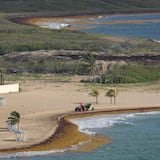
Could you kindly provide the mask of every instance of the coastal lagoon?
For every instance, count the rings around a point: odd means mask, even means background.
[[[31,24],[45,28],[54,29],[60,29],[65,28],[73,30],[80,30],[84,32],[96,34],[109,35],[113,36],[132,37],[160,40],[160,14],[158,13],[156,14],[141,14],[109,15],[93,15],[79,16],[64,17],[60,17],[36,18],[32,18],[28,23],[28,24],[32,23]],[[34,19],[33,21],[31,20]]]
[[[79,126],[80,131],[85,133],[94,135],[95,134],[103,135],[112,138],[112,143],[102,146],[91,152],[76,152],[76,146],[72,146],[72,147],[65,150],[58,151],[36,152],[30,152],[13,154],[11,155],[1,156],[0,159],[21,160],[43,160],[41,159],[50,160],[75,160],[73,159],[80,160],[102,160],[106,159],[111,160],[159,160],[160,154],[160,144],[159,146],[160,140],[160,111],[153,111],[155,112],[134,113],[130,113],[110,115],[103,115],[81,118],[71,120]]]
[[[92,19],[92,21],[94,21],[98,23],[99,24],[89,24],[88,27],[90,28],[86,29],[81,30],[90,33],[103,34],[116,36],[133,37],[144,38],[149,39],[153,39],[160,40],[160,14],[136,14],[134,15],[118,15],[106,16],[96,19]]]

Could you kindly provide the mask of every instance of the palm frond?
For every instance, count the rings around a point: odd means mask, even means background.
[[[11,116],[16,117],[19,119],[20,119],[20,114],[18,112],[14,111],[10,113]]]

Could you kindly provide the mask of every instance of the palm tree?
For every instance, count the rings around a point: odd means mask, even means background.
[[[93,89],[92,92],[91,92],[88,94],[94,97],[96,97],[96,104],[98,104],[98,100],[99,92],[97,89]]]
[[[84,59],[85,65],[87,70],[92,74],[93,80],[95,79],[96,63],[96,58],[93,54],[89,53],[85,55],[83,61]]]
[[[19,124],[20,120],[20,114],[18,112],[14,111],[10,113],[10,116],[9,116],[7,121],[8,125],[14,126],[17,125],[17,130],[20,130]]]
[[[107,91],[105,95],[105,96],[110,97],[110,104],[112,104],[112,96],[114,99],[114,104],[116,104],[116,97],[118,93],[118,88],[117,91],[114,89],[109,89],[108,93]]]

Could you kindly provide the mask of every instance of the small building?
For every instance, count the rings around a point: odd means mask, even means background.
[[[6,93],[19,92],[19,83],[15,83],[17,84],[10,84],[0,85],[0,94]]]

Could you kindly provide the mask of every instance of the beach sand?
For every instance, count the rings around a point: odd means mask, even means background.
[[[4,106],[0,106],[0,152],[9,152],[30,151],[54,149],[60,149],[74,145],[85,141],[92,142],[87,144],[79,149],[82,150],[89,151],[99,146],[110,142],[111,140],[106,137],[100,136],[90,136],[83,133],[78,132],[78,127],[70,122],[69,124],[69,119],[81,116],[90,116],[94,114],[106,114],[108,110],[115,110],[141,108],[141,109],[135,111],[144,111],[142,108],[158,107],[156,108],[151,108],[151,110],[158,110],[160,107],[160,84],[139,86],[126,86],[118,87],[119,91],[118,96],[117,94],[116,104],[110,104],[110,99],[105,96],[106,91],[111,87],[98,87],[100,94],[98,98],[99,103],[95,105],[95,97],[90,96],[89,93],[91,91],[92,87],[77,82],[63,83],[49,83],[43,82],[31,81],[29,82],[24,82],[20,84],[21,90],[19,93],[0,94],[6,99],[6,103]],[[20,129],[24,131],[26,140],[23,142],[17,142],[14,133],[7,130],[6,121],[10,113],[15,110],[21,114]],[[74,112],[74,108],[77,107],[80,102],[87,103],[93,103],[95,108],[95,112],[90,112],[78,114]],[[24,148],[22,149],[14,149],[12,148]],[[117,111],[112,113],[119,113]],[[131,112],[135,112],[133,109]]]

